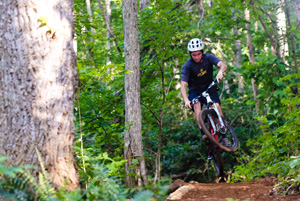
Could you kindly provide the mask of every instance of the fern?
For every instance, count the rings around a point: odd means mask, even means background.
[[[41,157],[39,151],[36,149],[37,156],[41,166],[42,173],[39,173],[39,175],[38,182],[34,176],[28,171],[27,170],[24,174],[25,176],[36,191],[36,193],[41,200],[49,201],[52,200],[57,200],[56,192],[54,187],[52,186],[50,177],[46,171]]]
[[[2,176],[0,184],[0,195],[5,198],[14,200],[27,201],[33,200],[33,197],[29,189],[30,189],[30,184],[29,186],[28,180],[24,179],[23,174],[25,171],[25,169],[30,167],[32,166],[28,166],[12,167],[6,166],[5,161],[8,157],[0,157],[0,175]]]
[[[144,191],[139,192],[133,197],[132,201],[147,201],[151,200],[151,199],[153,196],[153,192],[149,191],[151,190],[146,190]]]

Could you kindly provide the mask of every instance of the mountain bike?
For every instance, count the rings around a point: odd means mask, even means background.
[[[222,159],[221,155],[222,151],[233,152],[237,151],[238,147],[238,139],[233,129],[229,123],[221,116],[220,112],[216,106],[216,102],[213,102],[208,92],[213,87],[218,83],[215,79],[208,87],[206,90],[192,100],[192,105],[198,103],[200,98],[202,97],[206,98],[207,103],[206,105],[206,109],[202,110],[199,117],[199,123],[204,133],[208,139],[206,143],[208,148],[208,159],[212,161],[215,169],[219,177],[224,177]],[[227,138],[226,144],[222,143],[224,138]]]

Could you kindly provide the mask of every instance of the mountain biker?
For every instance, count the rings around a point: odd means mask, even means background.
[[[206,99],[202,97],[199,102],[191,106],[191,101],[205,90],[213,80],[213,65],[218,66],[220,69],[217,74],[216,78],[218,82],[223,78],[224,74],[227,69],[227,65],[221,60],[211,54],[205,53],[203,52],[204,48],[203,42],[198,38],[194,38],[189,41],[187,48],[191,57],[183,66],[181,72],[181,92],[185,103],[185,107],[193,110],[195,118],[199,127],[201,131],[202,137],[203,142],[207,141],[207,137],[202,130],[199,124],[199,115],[201,111],[201,107],[206,103]],[[220,100],[216,88],[212,88],[207,92],[210,94],[211,98],[215,103],[220,113],[222,117],[224,116],[220,107]],[[225,145],[226,144],[230,143],[225,135],[222,141]],[[188,85],[189,89],[188,94],[186,89]]]

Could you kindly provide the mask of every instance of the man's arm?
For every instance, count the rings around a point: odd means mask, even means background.
[[[188,98],[186,89],[188,85],[188,83],[184,81],[181,81],[181,92],[185,103],[185,107],[192,109],[191,108],[190,102]]]
[[[217,78],[216,76],[218,83],[221,79],[222,80],[223,77],[226,70],[227,70],[227,66],[223,61],[219,61],[217,65],[220,69],[217,75]]]

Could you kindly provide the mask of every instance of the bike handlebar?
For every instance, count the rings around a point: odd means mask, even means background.
[[[201,98],[203,95],[204,97],[204,94],[208,92],[208,90],[214,86],[218,83],[218,81],[216,78],[208,87],[205,91],[203,91],[200,95],[196,97],[191,101],[191,105],[193,105],[197,103],[200,97]]]

